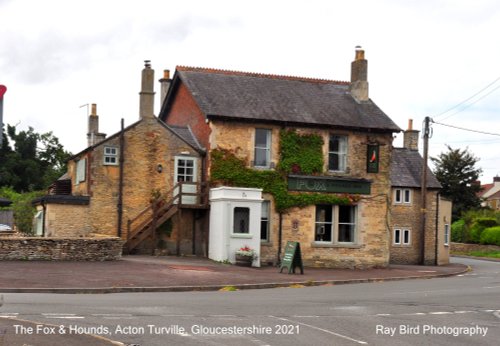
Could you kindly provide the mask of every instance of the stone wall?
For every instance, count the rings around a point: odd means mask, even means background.
[[[450,251],[453,253],[467,253],[471,251],[500,251],[500,246],[492,245],[471,244],[459,243],[450,243],[451,245]]]
[[[83,237],[89,236],[91,229],[88,222],[89,216],[89,205],[77,205],[65,204],[47,203],[45,211],[45,237],[58,237],[62,238]],[[40,205],[37,206],[37,211],[43,211],[43,207]]]
[[[100,239],[84,238],[13,238],[0,238],[0,260],[36,260],[59,261],[104,261],[117,260],[121,258],[123,242],[120,238],[104,238]]]

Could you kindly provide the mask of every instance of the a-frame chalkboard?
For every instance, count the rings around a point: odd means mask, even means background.
[[[280,267],[280,274],[284,268],[288,268],[288,274],[295,273],[295,267],[299,267],[302,275],[304,272],[301,254],[300,246],[299,242],[288,241],[285,248],[285,253],[282,261]]]

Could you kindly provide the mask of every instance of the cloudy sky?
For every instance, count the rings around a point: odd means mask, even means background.
[[[121,117],[127,125],[138,119],[140,73],[145,59],[151,60],[158,80],[164,69],[174,70],[176,65],[196,66],[341,80],[349,80],[355,45],[361,45],[366,51],[371,98],[404,130],[412,117],[419,130],[426,115],[443,124],[500,134],[500,6],[496,0],[368,0],[346,1],[328,0],[288,1],[274,0],[233,1],[159,0],[123,1],[101,0],[72,1],[56,0],[0,0],[0,83],[8,87],[4,102],[4,122],[25,130],[29,125],[39,132],[53,131],[67,149],[75,153],[86,147],[87,109],[86,104],[97,103],[101,131],[111,135],[119,130]],[[470,132],[434,124],[430,152],[433,157],[446,150],[446,143],[455,148],[467,148],[480,159],[479,165],[483,170],[482,182],[490,182],[500,171],[500,137]],[[401,146],[401,135],[394,143]],[[160,109],[157,96],[156,113]]]

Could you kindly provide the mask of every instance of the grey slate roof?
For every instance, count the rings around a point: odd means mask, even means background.
[[[168,128],[188,144],[199,152],[204,152],[205,150],[201,145],[193,133],[190,127],[188,126],[168,125],[162,122],[163,125]]]
[[[207,118],[215,117],[226,118],[232,118],[236,120],[269,121],[301,125],[330,126],[349,128],[368,129],[379,131],[399,132],[400,128],[371,100],[360,103],[356,102],[349,92],[349,83],[329,80],[279,76],[209,69],[182,67],[177,67],[176,74],[188,88],[201,110]]]
[[[391,186],[396,187],[421,188],[422,173],[423,159],[419,152],[415,150],[411,150],[404,148],[394,148],[393,150],[391,166]],[[427,168],[427,188],[436,188],[438,189],[442,187],[441,185],[429,168]]]

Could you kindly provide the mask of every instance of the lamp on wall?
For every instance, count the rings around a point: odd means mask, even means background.
[[[160,164],[158,164],[157,167],[157,171],[158,173],[162,173],[163,169],[162,165]]]

